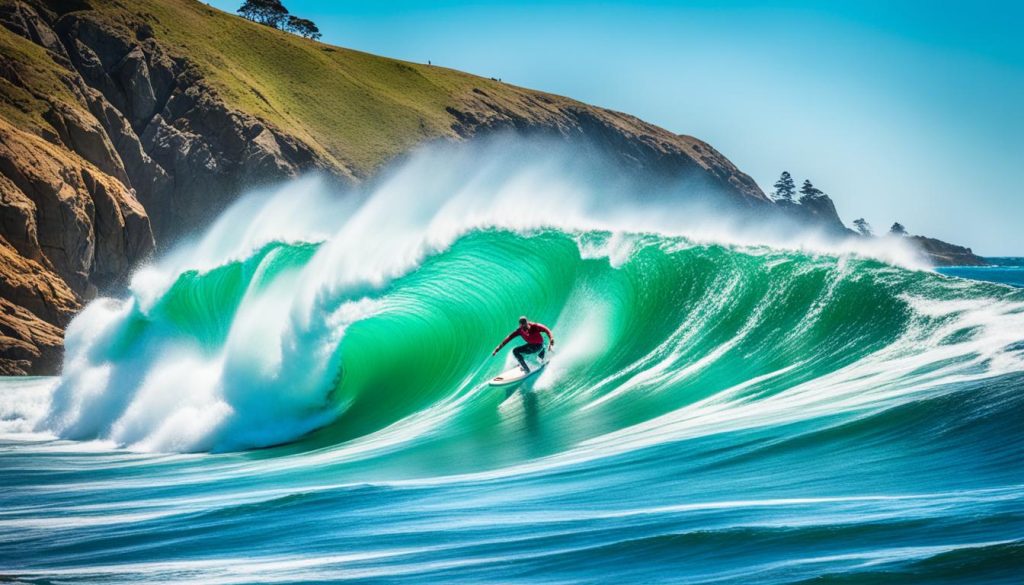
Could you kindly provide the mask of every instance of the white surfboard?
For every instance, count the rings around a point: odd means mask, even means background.
[[[546,361],[534,366],[529,373],[525,373],[518,366],[502,373],[489,381],[489,386],[505,386],[521,382],[526,379],[533,376],[541,371],[549,363]]]

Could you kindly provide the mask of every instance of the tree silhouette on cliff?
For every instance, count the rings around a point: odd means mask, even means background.
[[[869,237],[873,235],[872,229],[869,223],[863,218],[859,218],[853,221],[853,225],[862,236]]]
[[[788,171],[783,171],[780,176],[779,180],[774,185],[775,188],[774,197],[777,200],[792,201],[796,191],[794,180]]]
[[[812,200],[820,197],[824,195],[824,192],[814,186],[811,181],[805,179],[805,180],[800,190],[801,196],[800,202],[803,203],[809,200]]]

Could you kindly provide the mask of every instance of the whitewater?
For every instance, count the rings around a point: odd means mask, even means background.
[[[551,145],[496,140],[488,144],[433,146],[417,151],[365,187],[341,190],[313,176],[251,192],[202,230],[138,269],[125,296],[94,299],[67,329],[64,371],[58,378],[0,378],[0,576],[30,582],[357,582],[1019,583],[1024,562],[1024,422],[1024,290],[935,274],[897,239],[837,242],[794,226],[736,220],[697,184],[642,185],[612,175],[600,157]],[[541,374],[515,389],[487,387],[488,379],[514,363],[507,351],[492,359],[489,352],[515,325],[520,313],[552,327],[559,342],[552,362]]]

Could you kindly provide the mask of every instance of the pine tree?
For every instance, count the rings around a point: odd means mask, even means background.
[[[857,230],[862,236],[869,237],[873,235],[873,231],[869,223],[863,218],[859,218],[855,220],[854,219],[853,224]]]
[[[805,180],[800,190],[801,195],[801,204],[805,201],[817,198],[823,196],[824,192],[814,187],[810,180]]]
[[[907,235],[906,229],[900,222],[895,222],[890,229],[890,234],[899,236],[903,236]]]
[[[791,175],[788,171],[783,171],[780,176],[779,180],[774,185],[775,189],[774,196],[775,200],[788,201],[792,201],[796,191],[794,182]]]

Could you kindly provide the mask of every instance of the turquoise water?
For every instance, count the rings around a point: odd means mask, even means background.
[[[939,269],[940,273],[963,278],[1005,284],[1019,288],[1024,288],[1024,258],[1014,257],[995,257],[986,259],[993,265],[982,267],[948,267]]]
[[[0,573],[29,582],[363,582],[1018,583],[1024,551],[1024,423],[1024,290],[948,277],[859,255],[788,246],[739,245],[665,232],[568,225],[565,212],[524,226],[475,215],[443,195],[432,208],[417,198],[399,212],[387,193],[408,201],[392,181],[362,203],[310,201],[308,182],[228,212],[207,234],[137,274],[129,297],[94,301],[71,325],[62,377],[0,380]],[[550,367],[511,393],[485,384],[512,361],[488,356],[522,312],[553,327],[558,341]],[[503,210],[503,189],[486,203]],[[508,192],[509,201],[522,202],[524,189]]]

